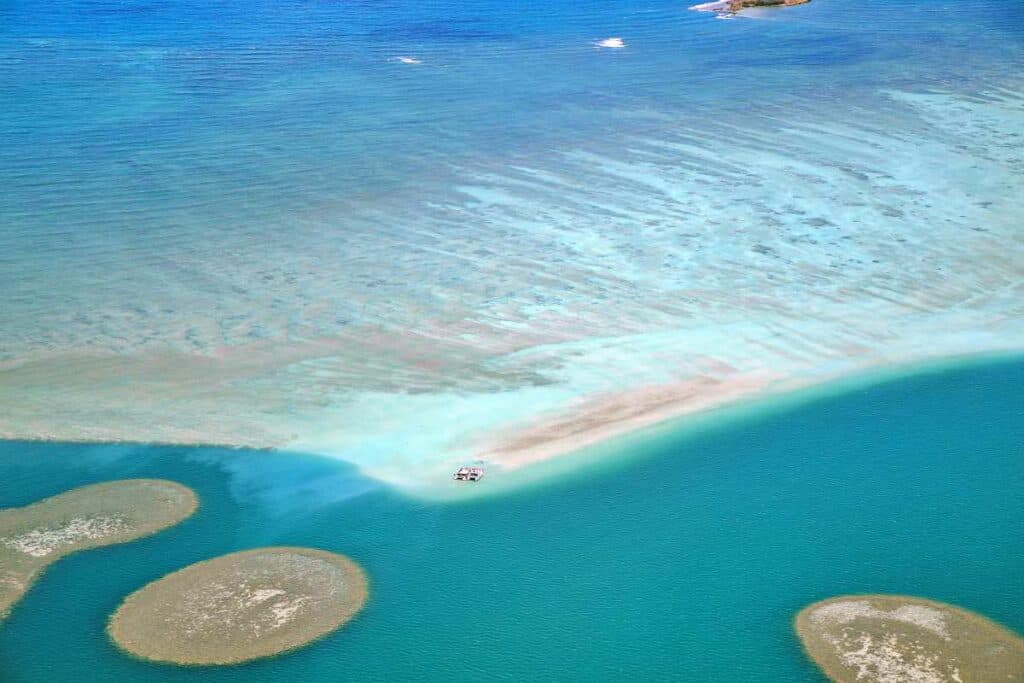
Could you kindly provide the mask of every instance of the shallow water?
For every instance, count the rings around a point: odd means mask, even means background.
[[[6,682],[87,679],[176,681],[367,680],[618,679],[728,681],[821,681],[804,657],[789,624],[800,607],[831,595],[862,592],[914,594],[963,606],[1024,633],[1024,362],[1017,360],[971,364],[908,376],[796,405],[780,403],[717,421],[699,430],[680,428],[631,442],[629,452],[546,484],[498,498],[438,505],[403,497],[328,459],[281,453],[210,449],[3,442],[0,446],[0,506],[20,505],[77,485],[117,477],[169,477],[196,488],[203,503],[197,515],[174,529],[132,544],[92,551],[63,560],[45,575],[0,629],[0,673]],[[126,594],[169,571],[213,555],[265,544],[306,544],[349,554],[366,568],[372,580],[370,604],[348,627],[309,648],[280,658],[229,669],[178,669],[141,663],[120,655],[101,633],[106,618]]]
[[[1024,9],[1018,4],[829,0],[725,22],[665,0],[630,2],[276,2],[27,2],[0,6],[0,435],[275,445],[335,455],[385,479],[398,482],[444,457],[467,458],[493,433],[537,419],[585,397],[636,387],[762,371],[817,379],[881,363],[1020,346],[1022,257]],[[622,36],[623,49],[598,49],[597,40]]]

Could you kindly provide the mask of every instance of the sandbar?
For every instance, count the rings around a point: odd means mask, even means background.
[[[743,375],[722,376],[704,375],[672,384],[654,385],[593,398],[571,407],[563,413],[498,435],[480,448],[478,456],[481,461],[497,464],[504,469],[513,469],[554,458],[621,435],[683,415],[697,413],[756,396],[768,393],[775,384],[783,384],[783,376],[765,372],[757,372]],[[784,383],[787,389],[796,388],[796,382]]]

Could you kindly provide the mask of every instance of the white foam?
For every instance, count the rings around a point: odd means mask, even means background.
[[[597,42],[596,46],[600,48],[606,48],[619,49],[625,47],[625,43],[623,39],[619,37],[610,37]]]
[[[406,56],[397,56],[392,60],[403,64],[416,65],[422,64],[422,60],[414,57]]]
[[[712,2],[703,3],[691,6],[687,9],[697,11],[713,12],[728,11],[729,9],[729,4],[728,0],[716,0]]]

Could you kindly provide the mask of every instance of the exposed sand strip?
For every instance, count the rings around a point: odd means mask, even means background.
[[[642,388],[585,401],[550,419],[509,432],[481,449],[480,458],[512,469],[557,457],[623,434],[679,416],[700,412],[764,393],[773,382],[783,380],[766,372],[725,378],[703,376],[676,384]]]

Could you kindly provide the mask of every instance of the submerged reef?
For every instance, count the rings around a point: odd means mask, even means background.
[[[1024,681],[1024,639],[984,617],[950,605],[913,597],[880,595],[863,595],[832,598],[806,607],[796,617],[795,628],[808,654],[830,679],[839,683],[894,683],[900,681],[913,681],[921,683],[943,683],[947,681]]]
[[[187,665],[232,664],[274,655],[300,647],[333,631],[352,619],[363,608],[368,596],[367,578],[360,567],[345,556],[314,549],[290,547],[269,547],[229,554],[189,566],[160,579],[131,594],[111,617],[107,632],[119,647],[131,654],[148,660]]]
[[[296,176],[300,205],[276,202],[297,159],[267,174],[257,190],[250,187],[251,156],[222,160],[242,172],[237,197],[218,189],[217,175],[201,171],[222,162],[169,145],[160,176],[170,195],[195,198],[196,213],[174,219],[148,185],[124,196],[104,179],[97,194],[67,207],[82,244],[43,240],[53,221],[34,184],[19,195],[26,202],[4,235],[7,258],[0,279],[6,297],[0,311],[0,438],[271,447],[337,457],[379,480],[433,497],[448,495],[452,472],[466,462],[486,461],[491,491],[500,471],[522,469],[667,418],[882,368],[974,353],[1018,350],[1024,337],[1024,234],[1020,229],[1020,91],[1005,59],[971,62],[971,94],[905,87],[901,75],[885,90],[810,87],[785,96],[752,86],[755,71],[772,80],[791,73],[819,84],[824,75],[756,53],[732,67],[722,60],[744,105],[728,110],[667,102],[656,117],[637,111],[608,128],[622,133],[571,136],[530,150],[430,156],[452,160],[434,183],[407,182],[385,196],[345,192],[326,183],[338,161],[326,153],[323,173]],[[716,35],[755,29],[718,24],[703,27]],[[93,206],[119,211],[100,221]],[[138,202],[141,216],[117,209]],[[22,177],[48,177],[44,166]],[[185,121],[178,138],[194,139]],[[957,81],[944,71],[936,86]],[[45,276],[59,262],[61,277]]]
[[[171,481],[151,479],[113,481],[77,488],[21,508],[0,510],[0,619],[6,617],[10,609],[24,594],[47,566],[74,552],[133,540],[155,533],[178,523],[192,515],[198,507],[197,497],[191,489]]]

